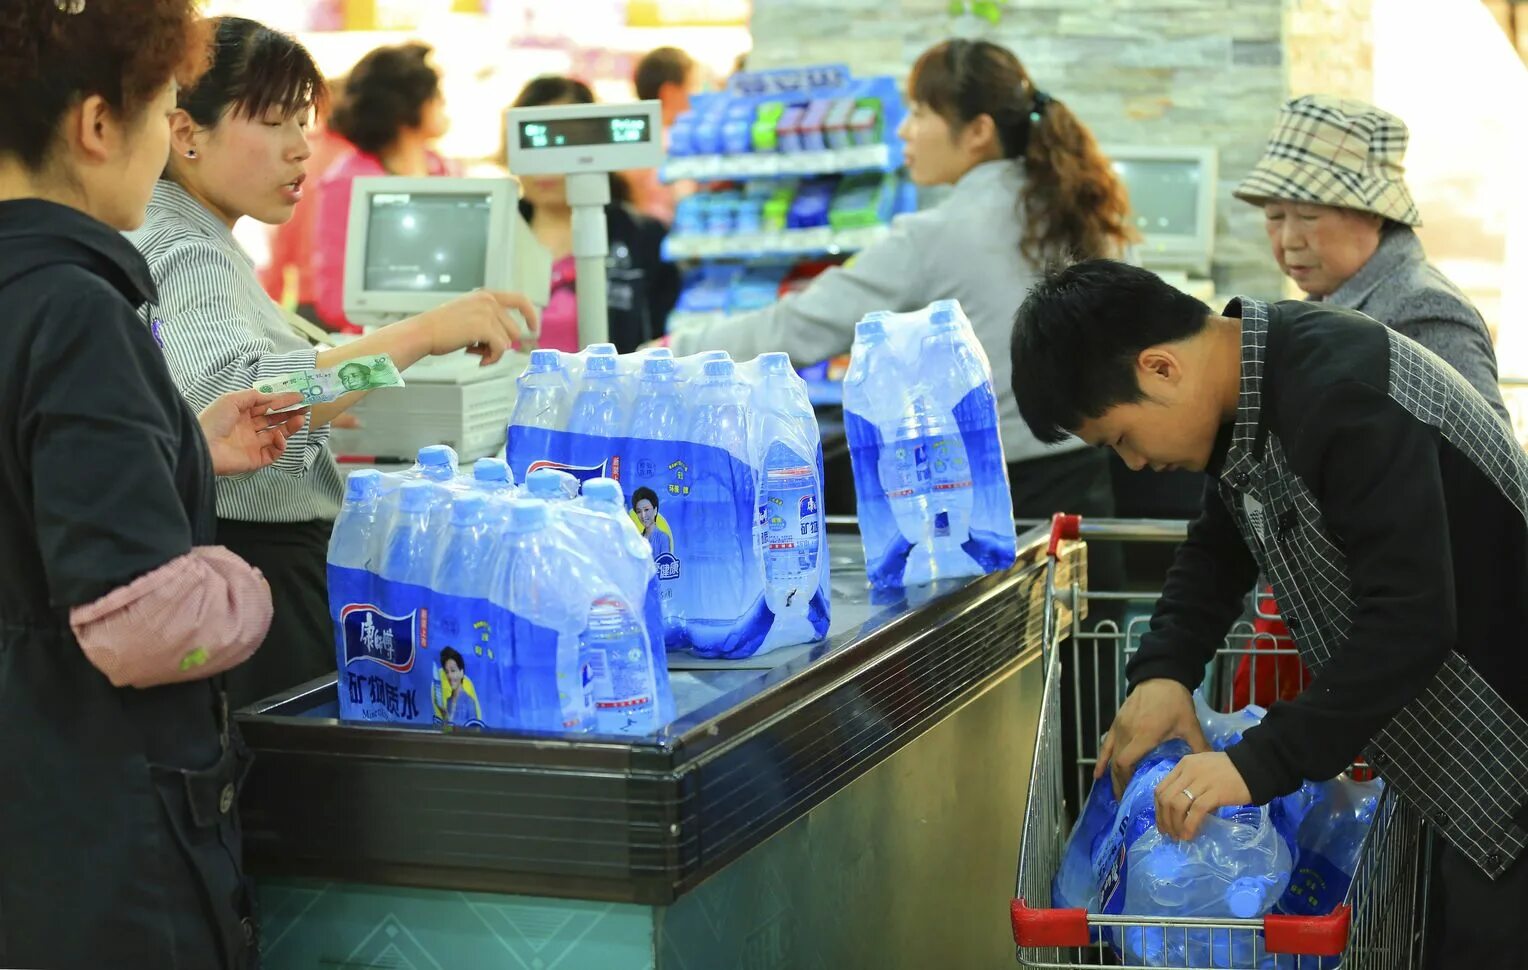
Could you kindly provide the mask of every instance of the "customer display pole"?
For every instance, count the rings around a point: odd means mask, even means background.
[[[572,211],[573,255],[575,259],[579,346],[609,341],[607,261],[609,246],[605,210],[610,201],[609,174],[617,171],[659,167],[665,159],[660,104],[656,100],[617,105],[581,104],[511,109],[505,114],[509,168],[518,177],[548,174],[566,175],[567,199]]]
[[[605,208],[611,201],[610,184],[608,172],[570,174],[567,178],[567,199],[572,211],[572,244],[575,263],[578,343],[582,347],[609,341],[607,260],[609,248]]]

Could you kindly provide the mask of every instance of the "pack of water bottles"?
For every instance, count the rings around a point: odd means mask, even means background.
[[[1052,888],[1052,905],[1100,914],[1140,917],[1256,918],[1275,912],[1297,915],[1325,915],[1342,901],[1352,880],[1382,786],[1380,782],[1356,782],[1346,777],[1306,785],[1266,806],[1227,807],[1207,817],[1196,839],[1174,842],[1156,830],[1154,790],[1190,748],[1176,739],[1157,747],[1139,763],[1121,798],[1116,799],[1108,775],[1095,783],[1065,849]],[[1255,968],[1284,966],[1276,956],[1258,953],[1253,934],[1207,930],[1141,926],[1104,929],[1094,940],[1108,943],[1125,962],[1132,965]],[[1215,713],[1196,693],[1195,702],[1202,728],[1211,747],[1220,751],[1240,741],[1243,731],[1259,722],[1265,712],[1256,706],[1227,714]]]
[[[1006,464],[1000,439],[990,364],[958,302],[949,299],[910,314],[872,313],[858,323],[844,387],[846,429],[854,471],[860,528],[869,578],[875,590],[892,591],[941,579],[978,575],[1009,568],[1017,553]]]
[[[829,562],[821,511],[823,494],[820,432],[804,384],[781,352],[738,365],[721,351],[676,359],[665,349],[618,357],[608,343],[574,354],[538,349],[522,377],[507,436],[510,467],[522,475],[549,468],[565,471],[579,481],[605,476],[621,481],[630,515],[656,566],[661,618],[667,648],[709,657],[736,658],[825,637],[830,623]]]
[[[485,458],[462,476],[450,447],[423,448],[413,469],[390,475],[371,469],[352,472],[330,544],[328,566],[331,617],[335,626],[341,718],[462,729],[514,729],[543,732],[652,735],[673,718],[672,700],[661,635],[655,566],[629,516],[619,482],[591,479],[579,490],[568,475],[547,469],[516,488],[507,461]]]

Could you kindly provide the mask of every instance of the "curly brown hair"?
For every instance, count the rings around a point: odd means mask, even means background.
[[[47,165],[58,137],[58,125],[72,106],[91,95],[101,96],[126,123],[136,123],[147,106],[173,77],[183,85],[194,83],[207,64],[206,30],[197,13],[197,0],[6,0],[0,19],[0,104],[0,154],[14,156],[27,170],[38,171]]]
[[[995,126],[1006,158],[1021,159],[1025,178],[1018,207],[1025,221],[1020,246],[1022,255],[1037,266],[1081,259],[1118,256],[1137,236],[1128,223],[1128,194],[1088,129],[1065,104],[1041,94],[1014,53],[1003,47],[981,40],[951,39],[928,49],[915,63],[909,82],[910,98],[931,108],[947,121],[955,134],[980,115],[989,115]]]
[[[420,125],[425,105],[440,95],[440,74],[428,61],[433,50],[425,44],[414,42],[396,46],[377,48],[364,56],[352,69],[342,84],[328,126],[365,153],[377,155],[397,140],[400,130]]]

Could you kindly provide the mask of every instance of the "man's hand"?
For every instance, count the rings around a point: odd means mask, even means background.
[[[208,444],[215,475],[238,475],[259,470],[279,459],[285,450],[287,438],[301,429],[308,414],[303,410],[274,414],[269,412],[302,404],[303,396],[297,393],[269,395],[250,389],[222,395],[198,415],[198,420]]]
[[[1191,693],[1183,684],[1170,679],[1156,678],[1138,684],[1125,701],[1103,741],[1094,777],[1101,778],[1106,770],[1112,770],[1115,798],[1121,796],[1139,761],[1154,748],[1171,738],[1183,739],[1196,753],[1209,750],[1195,711]]]
[[[1245,782],[1229,757],[1223,751],[1188,755],[1164,778],[1155,791],[1155,805],[1158,830],[1175,840],[1191,840],[1198,834],[1206,816],[1224,806],[1244,806],[1252,800]]]

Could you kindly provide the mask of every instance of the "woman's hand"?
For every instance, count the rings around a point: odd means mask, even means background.
[[[452,300],[435,309],[413,318],[412,325],[423,333],[427,355],[438,356],[464,349],[482,357],[484,365],[496,363],[511,345],[525,345],[538,335],[538,317],[534,306],[522,294],[497,291],[479,290]],[[512,310],[518,312],[523,324],[514,317]]]
[[[298,393],[269,395],[251,389],[222,395],[198,415],[198,420],[208,444],[215,475],[238,475],[259,470],[278,460],[284,453],[288,437],[300,430],[307,417],[306,410],[277,413],[270,412],[300,404],[304,398]]]

